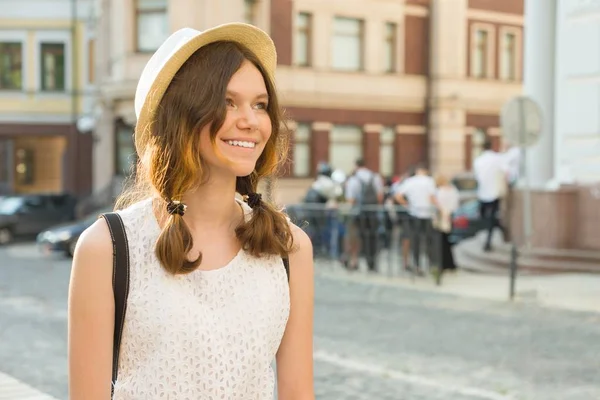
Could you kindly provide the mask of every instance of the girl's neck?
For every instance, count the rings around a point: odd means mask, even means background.
[[[243,217],[241,206],[235,200],[235,177],[215,177],[184,196],[182,200],[187,206],[184,218],[190,229],[193,231],[197,228],[202,229],[206,229],[223,228],[227,226],[236,227]]]

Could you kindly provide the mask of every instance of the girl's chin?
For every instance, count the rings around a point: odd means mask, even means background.
[[[217,166],[209,166],[211,176],[212,175],[218,175],[225,179],[228,174],[235,177],[244,177],[250,175],[255,169],[255,163],[241,163],[232,163],[229,165],[225,165],[221,164]]]

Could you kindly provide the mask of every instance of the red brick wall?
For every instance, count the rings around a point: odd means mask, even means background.
[[[292,0],[271,0],[271,31],[270,33],[277,50],[278,56],[278,64],[285,65],[292,65],[292,40],[293,34],[292,30],[293,22],[293,5]]]
[[[425,147],[426,139],[425,134],[402,134],[396,135],[395,146],[395,163],[394,174],[402,174],[408,171],[414,165],[425,161],[427,148]]]
[[[523,15],[524,13],[524,0],[469,0],[468,5],[469,8],[490,11],[500,12],[512,14]]]
[[[380,158],[380,134],[376,132],[368,132],[364,131],[363,134],[363,157],[367,167],[373,171],[379,172]]]
[[[311,108],[285,107],[287,117],[299,121],[319,121],[328,122],[336,124],[351,124],[355,125],[376,124],[381,124],[385,126],[398,125],[424,125],[425,120],[424,113],[420,112],[389,111],[367,110],[334,109],[320,108]]]
[[[427,73],[429,60],[429,18],[409,15],[405,15],[405,73],[411,75],[424,75]]]
[[[318,163],[322,161],[329,161],[329,148],[330,144],[329,137],[329,131],[322,131],[312,130],[310,140],[311,162],[311,166],[310,171],[313,176],[316,172],[316,168]]]

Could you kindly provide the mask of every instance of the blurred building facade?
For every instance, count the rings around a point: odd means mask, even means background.
[[[539,143],[533,147],[530,163],[533,184],[539,187],[568,183],[597,183],[600,179],[600,119],[599,115],[600,105],[600,1],[584,1],[552,0],[542,4],[530,0],[527,5],[527,22],[531,27],[527,37],[527,65],[524,92],[535,99],[541,106],[544,118],[543,130]],[[590,48],[582,48],[576,44],[585,39]]]
[[[1,3],[0,24],[0,193],[68,192],[84,196],[91,192],[92,159],[92,135],[86,134],[91,128],[91,115],[95,103],[94,82],[94,37],[92,0],[59,0],[50,2],[37,0],[6,0]]]
[[[534,207],[531,211],[533,231],[531,240],[534,247],[557,249],[579,249],[600,251],[600,147],[600,31],[600,1],[586,1],[554,0],[544,1],[526,0],[526,16],[524,94],[533,98],[540,106],[543,118],[540,140],[527,151],[527,167],[533,192]],[[600,265],[600,252],[585,255],[596,264]],[[520,210],[515,217],[518,222],[522,215]],[[578,45],[585,40],[586,46]]]
[[[328,161],[336,168],[351,172],[355,158],[363,157],[369,167],[385,176],[400,174],[419,161],[429,163],[433,169],[451,174],[470,169],[474,155],[479,151],[484,133],[491,135],[499,146],[499,112],[505,101],[521,91],[522,67],[523,0],[494,1],[490,0],[344,0],[221,0],[97,0],[101,12],[98,27],[98,75],[101,80],[102,117],[98,125],[98,142],[94,148],[94,188],[99,191],[112,183],[114,177],[128,174],[134,155],[131,137],[135,123],[133,100],[137,80],[145,63],[164,38],[181,27],[190,26],[201,30],[227,21],[244,21],[254,24],[271,33],[278,50],[277,84],[294,132],[294,143],[281,185],[303,191],[311,180],[319,161]]]

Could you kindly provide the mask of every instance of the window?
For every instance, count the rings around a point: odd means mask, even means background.
[[[472,55],[471,74],[473,77],[480,78],[484,78],[488,76],[488,63],[489,41],[489,35],[487,30],[479,29],[475,31],[474,40],[474,46]]]
[[[156,50],[168,36],[169,32],[168,25],[167,0],[137,0],[136,6],[137,46],[137,51],[142,52],[151,52]]]
[[[244,22],[245,22],[249,24],[256,25],[256,11],[257,1],[255,0],[244,0]]]
[[[330,133],[329,160],[334,169],[340,169],[349,174],[354,168],[356,160],[362,157],[362,130],[360,126],[344,125],[334,125]]]
[[[7,42],[3,43],[0,43],[0,90],[20,90],[23,88],[22,59],[22,44],[17,42]]]
[[[397,32],[396,23],[385,23],[385,34],[384,41],[385,39],[384,60],[384,72],[396,72],[396,49],[397,37],[396,39]]]
[[[41,43],[41,90],[49,92],[60,91],[65,91],[66,87],[65,54],[65,43]]]
[[[332,68],[339,70],[356,71],[363,69],[363,21],[356,19],[336,17],[334,21],[333,29],[332,52]]]
[[[299,177],[306,177],[310,175],[310,143],[311,125],[304,123],[299,123],[295,131],[294,136],[293,158],[294,162],[293,169],[293,175]]]
[[[516,55],[517,51],[516,42],[516,35],[513,33],[507,33],[503,35],[502,45],[501,64],[501,79],[508,80],[516,80],[517,76],[516,69]]]
[[[384,177],[392,177],[394,170],[394,153],[395,133],[393,127],[385,127],[380,134],[380,158],[379,156],[380,164],[379,168],[380,174]]]
[[[312,18],[310,13],[299,13],[297,17],[297,28],[294,45],[294,60],[296,65],[303,66],[309,66],[311,63],[310,57],[311,49],[311,32]]]
[[[117,122],[116,141],[116,174],[120,176],[129,176],[135,172],[135,165],[137,161],[137,155],[133,140],[133,134],[134,130],[132,126],[127,125],[121,121]]]

